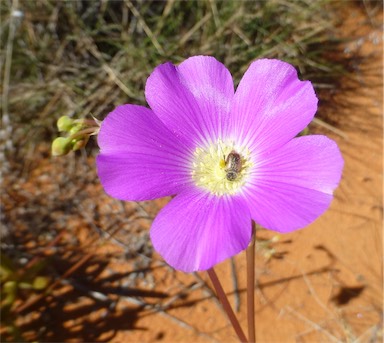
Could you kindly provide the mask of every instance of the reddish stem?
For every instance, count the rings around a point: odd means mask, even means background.
[[[247,311],[248,331],[249,343],[255,343],[255,314],[254,305],[255,271],[255,224],[256,223],[252,222],[252,236],[251,241],[246,251],[247,267]]]
[[[248,341],[232,309],[227,297],[217,276],[213,268],[212,268],[207,271],[210,278],[216,291],[218,297],[236,333],[240,341],[243,342],[247,343]]]

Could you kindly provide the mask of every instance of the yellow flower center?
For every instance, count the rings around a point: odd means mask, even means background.
[[[227,194],[235,194],[246,182],[250,173],[250,170],[253,164],[250,157],[250,151],[246,148],[237,146],[231,141],[224,142],[220,140],[212,144],[205,148],[195,148],[192,172],[192,177],[196,185],[205,189],[214,194],[219,196]]]

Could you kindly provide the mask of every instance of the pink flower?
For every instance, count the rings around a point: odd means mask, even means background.
[[[250,241],[252,220],[268,229],[284,233],[302,228],[313,221],[327,209],[333,197],[333,192],[340,180],[344,160],[335,142],[320,134],[295,138],[311,121],[317,109],[317,99],[311,82],[298,80],[296,69],[289,64],[278,60],[262,59],[251,63],[235,92],[231,75],[225,66],[212,57],[194,56],[177,66],[167,63],[158,66],[147,80],[145,94],[151,109],[133,105],[121,105],[110,113],[102,123],[98,139],[101,151],[97,158],[98,175],[104,188],[109,195],[118,199],[141,201],[172,195],[176,195],[154,220],[150,233],[154,247],[172,267],[187,272],[205,270],[245,249]]]

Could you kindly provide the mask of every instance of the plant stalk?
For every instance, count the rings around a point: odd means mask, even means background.
[[[247,268],[247,310],[248,332],[249,343],[255,343],[255,309],[254,305],[255,277],[255,242],[256,238],[255,229],[255,224],[256,223],[252,222],[252,236],[251,241],[249,245],[246,250]]]
[[[235,331],[238,337],[241,342],[247,343],[248,341],[243,331],[237,318],[232,309],[227,297],[217,276],[213,268],[207,270],[209,276],[212,282],[215,289],[217,295]]]

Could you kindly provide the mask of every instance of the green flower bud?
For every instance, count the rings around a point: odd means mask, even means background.
[[[51,147],[51,152],[52,156],[60,156],[65,155],[70,151],[72,147],[72,143],[71,140],[65,137],[59,137],[53,140]]]
[[[72,128],[74,124],[74,120],[67,116],[63,116],[59,118],[57,122],[57,127],[59,132],[67,132]]]
[[[69,134],[72,135],[73,135],[82,130],[84,127],[82,123],[78,123],[71,127],[70,131],[69,129]]]

